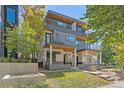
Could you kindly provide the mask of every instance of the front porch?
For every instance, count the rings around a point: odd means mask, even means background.
[[[77,52],[76,54],[77,50],[72,47],[68,47],[63,45],[52,44],[44,48],[44,67],[50,70],[53,69],[57,70],[58,69],[64,70],[65,69],[71,69],[72,65],[74,67],[76,67],[76,63],[77,59],[76,61]]]
[[[57,45],[50,45],[44,48],[44,58],[43,67],[50,70],[64,70],[71,69],[73,67],[79,67],[79,69],[82,65],[84,68],[84,64],[96,64],[100,63],[98,61],[97,55],[96,55],[90,51],[84,51],[86,52],[82,51],[84,52],[80,51],[76,51],[78,50],[74,48]]]

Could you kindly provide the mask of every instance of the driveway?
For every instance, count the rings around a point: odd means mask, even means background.
[[[111,84],[103,87],[101,88],[124,88],[124,80],[122,81],[115,81]]]

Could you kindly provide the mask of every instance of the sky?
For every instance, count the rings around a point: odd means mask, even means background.
[[[84,5],[47,5],[46,7],[46,11],[51,10],[65,15],[78,19],[82,17],[84,16],[82,15],[86,13],[86,6]]]

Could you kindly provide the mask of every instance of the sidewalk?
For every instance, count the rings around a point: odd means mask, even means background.
[[[124,80],[122,81],[114,81],[113,84],[108,85],[101,88],[124,88]]]

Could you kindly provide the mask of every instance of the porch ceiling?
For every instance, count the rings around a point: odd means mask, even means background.
[[[55,14],[50,13],[48,16],[48,18],[56,19],[61,21],[66,22],[70,24],[72,24],[73,20],[65,18],[61,16],[59,16]]]
[[[87,51],[87,55],[91,54],[94,55],[95,55],[99,52],[96,50],[80,50],[82,51],[78,51],[78,53],[86,55],[86,51]]]
[[[79,40],[87,40],[87,37],[85,36],[80,35],[76,35],[76,39]]]
[[[57,44],[51,44],[46,46],[45,47],[49,48],[50,46],[51,45],[52,45],[52,48],[55,49],[60,49],[65,51],[72,52],[74,51],[74,48],[63,45]]]
[[[47,16],[47,18],[51,18],[54,19],[59,20],[66,23],[72,24],[74,21],[73,19],[65,16],[66,15],[63,16],[59,14],[60,15],[53,13],[49,13]],[[76,24],[76,25],[81,27],[81,26],[85,24],[86,23],[81,23],[77,21]]]

